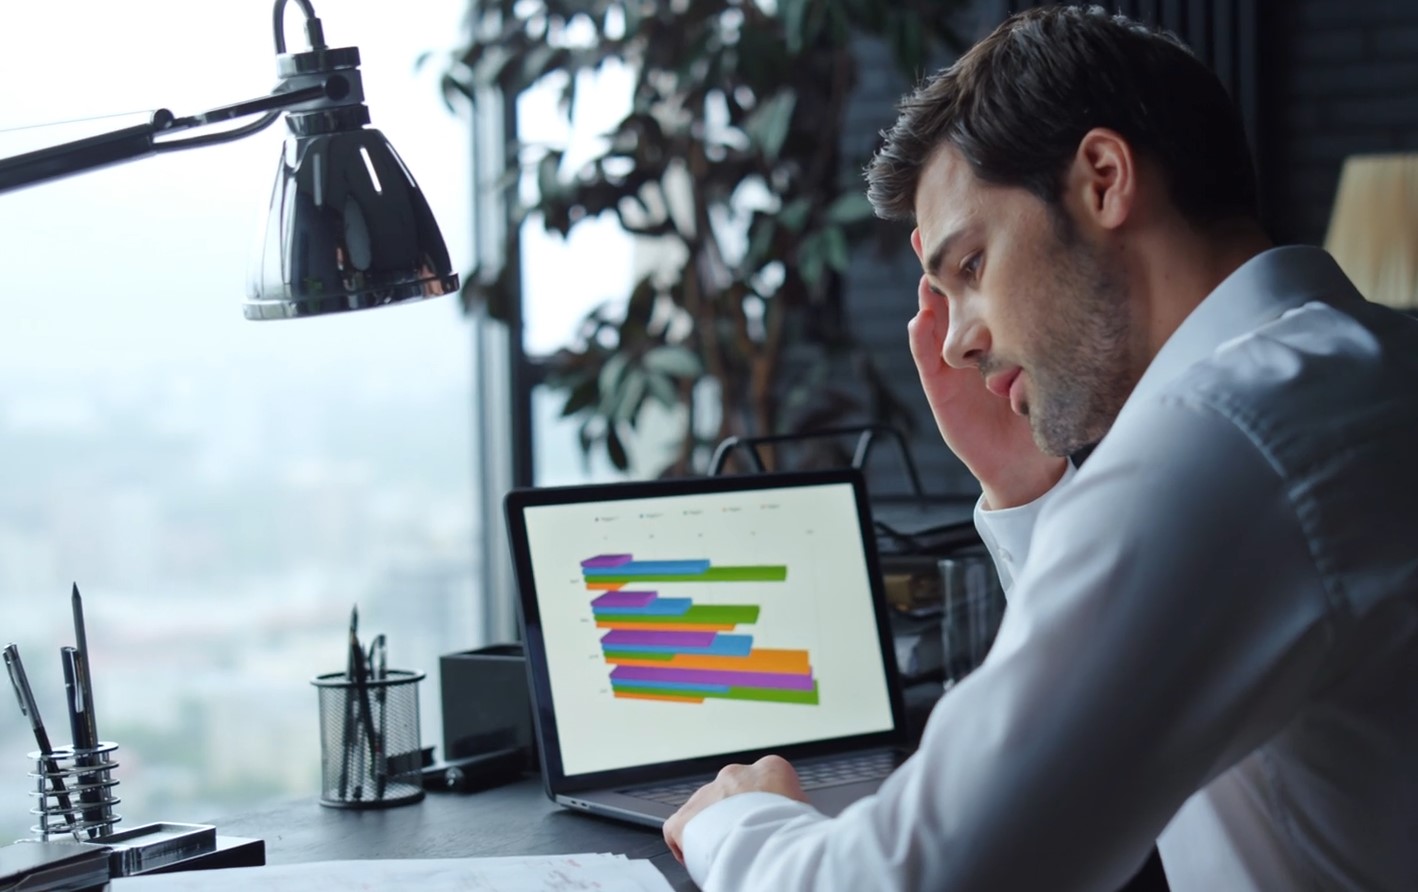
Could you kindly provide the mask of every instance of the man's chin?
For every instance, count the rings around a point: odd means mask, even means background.
[[[1068,457],[1091,442],[1071,431],[1050,430],[1046,422],[1038,416],[1029,416],[1026,406],[1024,416],[1030,417],[1031,429],[1034,441],[1041,452],[1052,457]]]

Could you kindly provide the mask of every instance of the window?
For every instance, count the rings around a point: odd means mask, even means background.
[[[0,606],[0,629],[20,646],[52,739],[68,742],[57,648],[73,643],[68,588],[76,580],[84,594],[100,737],[116,742],[124,823],[209,820],[275,798],[319,793],[319,750],[315,674],[342,669],[350,606],[359,604],[363,640],[387,633],[391,666],[428,672],[421,694],[424,746],[439,743],[437,656],[481,644],[475,587],[470,336],[455,299],[290,322],[247,322],[241,315],[249,248],[261,224],[285,128],[282,123],[243,141],[166,155],[0,196]],[[69,4],[8,4],[0,16],[0,81],[12,86],[0,100],[0,157],[139,122],[139,117],[92,117],[161,106],[185,115],[264,94],[276,81],[268,5],[149,0],[135,6],[80,0]],[[468,269],[471,192],[467,124],[443,107],[436,64],[416,72],[417,55],[455,45],[466,0],[427,0],[411,7],[315,0],[331,46],[358,45],[372,125],[389,136],[430,200],[458,270]],[[28,836],[32,736],[13,705],[0,726],[0,836]],[[287,46],[304,47],[297,9],[291,4]],[[76,119],[76,125],[15,129],[38,122]]]

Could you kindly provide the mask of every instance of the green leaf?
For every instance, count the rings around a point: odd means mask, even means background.
[[[571,388],[561,412],[561,417],[567,417],[575,414],[591,406],[598,401],[599,393],[598,383],[596,377],[587,377]]]
[[[850,251],[846,237],[841,227],[830,227],[822,230],[821,236],[823,243],[824,260],[828,266],[839,272],[846,272],[850,262]]]
[[[782,20],[788,50],[793,56],[801,53],[806,42],[805,37],[805,26],[807,10],[813,0],[778,0],[778,15]]]
[[[777,215],[778,224],[794,232],[800,232],[806,224],[812,207],[810,199],[801,196],[789,202],[780,209]]]
[[[541,159],[538,164],[537,177],[537,190],[543,201],[552,200],[561,194],[562,188],[559,177],[559,168],[563,153],[556,151],[548,151]]]
[[[618,352],[610,355],[606,362],[602,367],[598,376],[598,389],[601,396],[600,409],[600,414],[608,415],[614,412],[615,406],[613,402],[619,395],[622,379],[628,367],[629,361],[629,355],[623,352]]]
[[[628,456],[623,443],[614,426],[609,426],[605,436],[607,452],[613,466],[620,471],[628,471],[629,463]]]
[[[796,103],[796,94],[790,87],[779,90],[772,98],[760,104],[746,120],[743,128],[751,143],[771,162],[777,161],[787,137]]]
[[[691,380],[698,378],[702,373],[702,366],[698,356],[688,348],[676,345],[668,345],[655,348],[647,352],[642,361],[642,365],[647,371],[671,378]]]
[[[744,269],[750,272],[755,271],[768,261],[777,227],[772,216],[756,212],[750,228],[749,243],[744,260]]]
[[[864,192],[854,190],[842,194],[831,204],[826,212],[826,218],[829,222],[839,224],[850,224],[872,217],[875,213]]]
[[[679,403],[678,392],[671,377],[647,371],[646,378],[650,396],[666,408],[672,408]]]
[[[625,317],[620,329],[622,345],[631,341],[642,340],[646,336],[656,303],[656,292],[652,276],[645,276],[634,288],[627,303]]]
[[[820,234],[815,234],[803,240],[799,247],[797,268],[800,276],[807,285],[814,287],[820,282],[825,268],[825,248],[824,241]]]
[[[633,366],[627,372],[622,381],[622,390],[613,421],[620,422],[629,422],[634,428],[634,422],[645,396],[647,388],[647,376],[644,370]]]

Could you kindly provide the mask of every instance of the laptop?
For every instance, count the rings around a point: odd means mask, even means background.
[[[907,738],[900,687],[863,478],[855,469],[513,490],[505,499],[537,738],[547,794],[565,807],[657,827],[724,765],[775,753],[794,761],[812,804],[831,815],[875,790],[903,757]]]

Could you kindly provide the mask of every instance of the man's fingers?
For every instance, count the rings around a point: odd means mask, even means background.
[[[935,324],[934,314],[927,310],[921,310],[908,324],[908,341],[912,357],[920,370],[936,367],[940,360],[941,342],[934,336]]]
[[[684,823],[679,811],[664,822],[663,834],[668,848],[672,855],[683,865],[684,859],[680,839],[683,829]]]

